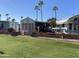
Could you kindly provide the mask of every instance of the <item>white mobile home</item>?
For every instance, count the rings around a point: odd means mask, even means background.
[[[9,28],[13,28],[16,32],[19,32],[19,23],[17,22],[5,21],[0,21],[0,32],[7,32]]]
[[[25,33],[30,34],[35,30],[35,21],[32,19],[28,17],[26,18],[22,20],[21,19],[21,24],[20,29],[21,33]]]
[[[57,24],[60,29],[61,32],[61,28],[65,28],[62,30],[65,30],[65,33],[68,34],[79,34],[79,15],[74,15],[76,16],[69,17],[69,18],[57,21]]]

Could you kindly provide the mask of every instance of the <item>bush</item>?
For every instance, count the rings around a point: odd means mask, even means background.
[[[11,35],[14,36],[18,36],[20,34],[17,32],[12,32]]]
[[[8,28],[8,32],[11,33],[16,31],[12,28]]]
[[[36,32],[34,32],[30,35],[33,37],[38,37],[38,33]]]
[[[20,35],[20,32],[16,32],[13,28],[9,28],[8,31],[12,36],[16,36]]]

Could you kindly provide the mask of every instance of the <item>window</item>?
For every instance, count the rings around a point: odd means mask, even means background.
[[[74,24],[74,30],[76,30],[76,24]]]
[[[57,25],[58,28],[60,25]]]
[[[27,29],[27,23],[25,23],[25,29]]]
[[[69,23],[69,30],[72,30],[72,25],[73,24]]]
[[[75,18],[74,20],[76,23],[77,19],[77,18]]]
[[[65,27],[65,24],[62,24],[62,27]]]
[[[74,21],[77,21],[77,18],[75,18]]]

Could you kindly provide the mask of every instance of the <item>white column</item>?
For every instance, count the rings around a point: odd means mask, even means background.
[[[76,27],[76,32],[78,32],[78,18],[77,16]]]
[[[74,31],[74,24],[72,24],[72,31]]]
[[[25,30],[25,22],[24,24],[24,32]]]
[[[23,24],[20,24],[19,28],[20,26],[20,33],[22,30],[22,26],[21,25]]]
[[[34,29],[32,29],[33,26],[34,28],[33,23],[31,23],[31,30],[33,33]]]
[[[78,33],[78,23],[76,26],[76,30]]]
[[[21,32],[23,36],[24,34],[24,23],[21,23]]]
[[[29,23],[27,23],[27,33],[29,29]]]

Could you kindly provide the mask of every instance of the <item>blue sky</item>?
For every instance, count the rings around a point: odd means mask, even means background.
[[[34,8],[35,6],[38,2],[38,0],[0,0],[0,14],[2,14],[2,19],[5,20],[6,18],[5,14],[8,13],[9,13],[9,17],[10,15],[11,17],[16,19],[16,21],[20,21],[20,19],[21,21],[20,16],[24,16],[24,19],[26,17],[30,17],[34,19],[36,18],[35,15],[36,17]],[[57,18],[59,19],[63,19],[67,17],[71,16],[75,14],[78,14],[79,12],[79,0],[44,0],[43,10],[44,20],[45,21],[49,18],[54,17],[54,11],[53,13],[52,9],[54,5],[58,6],[59,9],[57,13]],[[39,21],[40,19],[40,13],[39,15]]]

